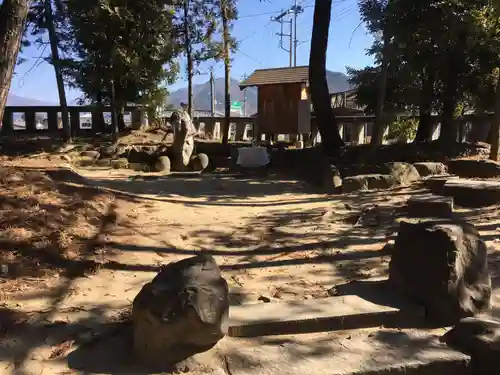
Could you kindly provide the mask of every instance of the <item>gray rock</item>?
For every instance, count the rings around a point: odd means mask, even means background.
[[[500,321],[490,317],[475,317],[471,318],[466,318],[462,320],[452,329],[443,336],[443,339],[449,346],[467,353],[471,355],[475,371],[479,374],[493,374],[498,373],[500,366]]]
[[[97,160],[95,164],[98,166],[103,167],[107,167],[111,166],[111,159],[107,158],[102,158],[98,160]]]
[[[76,166],[87,167],[93,166],[96,162],[96,159],[91,157],[83,156],[81,157],[75,161]]]
[[[129,163],[140,164],[153,164],[155,160],[155,156],[153,151],[143,150],[138,150],[134,148],[132,148],[127,152],[126,156]]]
[[[174,139],[171,148],[172,161],[173,169],[181,171],[186,169],[190,162],[194,149],[194,135],[196,134],[196,130],[189,115],[186,112],[183,111],[179,112],[174,112],[171,117],[170,121],[174,130]]]
[[[402,222],[397,235],[389,268],[389,280],[403,292],[425,306],[427,316],[430,320],[444,324],[456,323],[462,318],[476,315],[490,306],[491,292],[491,281],[487,264],[487,248],[485,242],[481,239],[478,231],[472,224],[453,219],[429,219],[419,222]]]
[[[326,162],[322,169],[322,178],[323,176],[322,186],[328,190],[332,189],[336,189],[342,186],[342,180],[339,170],[334,166]]]
[[[100,157],[100,153],[97,151],[93,150],[89,150],[87,151],[82,151],[80,154],[82,157],[94,159],[95,160],[99,158]]]
[[[366,175],[360,175],[349,177],[344,178],[342,182],[342,191],[345,193],[362,190],[387,189],[391,188],[397,185],[397,181],[392,175],[372,174]]]
[[[73,162],[72,161],[72,159],[70,155],[68,154],[63,154],[61,157],[61,159],[69,163]]]
[[[399,184],[407,186],[416,181],[420,180],[421,177],[417,169],[412,165],[408,163],[400,162],[393,162],[384,164],[384,172],[392,175]]]
[[[457,175],[460,177],[481,178],[492,178],[500,176],[500,163],[490,160],[461,159],[457,159],[448,162],[448,167],[449,173]]]
[[[130,163],[129,161],[128,168],[138,172],[148,172],[152,169],[151,168],[149,164],[141,163]]]
[[[127,159],[125,158],[121,158],[117,159],[111,160],[111,167],[113,167],[115,169],[124,169],[128,168],[129,163]]]
[[[228,333],[228,316],[229,308],[228,285],[214,259],[208,255],[200,255],[166,265],[158,275],[149,283],[145,285],[134,300],[132,312],[134,345],[135,351],[144,364],[156,368],[169,368],[183,361],[197,353],[205,352],[210,349],[222,338]]]
[[[208,167],[209,163],[209,159],[207,155],[203,153],[193,156],[191,161],[192,169],[195,171],[202,171],[206,169]]]
[[[413,165],[417,170],[419,173],[421,177],[440,175],[446,174],[447,170],[446,166],[442,163],[438,162],[417,162],[419,163],[414,163]]]
[[[101,156],[110,157],[112,157],[118,153],[117,147],[113,145],[109,145],[107,146],[103,146],[100,148],[100,152]]]
[[[453,197],[445,197],[434,195],[426,195],[422,196],[418,195],[413,195],[407,202],[407,212],[409,216],[420,217],[441,217],[448,218],[453,215]]]
[[[169,156],[160,156],[155,163],[155,171],[160,172],[170,173],[171,169],[171,165],[170,160],[168,157]]]

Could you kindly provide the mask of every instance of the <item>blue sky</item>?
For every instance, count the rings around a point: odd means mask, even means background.
[[[271,21],[271,18],[292,5],[294,0],[265,0],[261,3],[257,0],[239,0],[238,10],[240,18],[234,25],[233,34],[240,42],[239,49],[233,56],[232,78],[239,79],[257,69],[288,66],[289,58],[287,53],[279,48],[279,37],[275,34],[280,31],[279,23]],[[371,64],[372,59],[364,53],[371,44],[372,39],[361,24],[356,0],[333,0],[333,4],[327,60],[327,69],[334,71],[345,72],[345,66],[362,67]],[[30,46],[23,54],[27,61],[16,68],[16,74],[13,79],[10,92],[19,96],[57,103],[58,100],[53,68],[49,65],[36,63],[42,51]],[[297,65],[308,65],[309,49],[313,19],[313,8],[314,0],[298,0],[306,9],[297,19],[297,34],[299,41],[297,56]],[[216,77],[222,77],[224,73],[223,63],[210,63],[201,68],[208,73],[209,66],[213,65]],[[187,84],[182,76],[177,83],[168,88],[172,91]],[[208,81],[208,75],[195,76],[194,83],[202,83]],[[69,101],[77,98],[80,94],[70,90],[68,94]]]

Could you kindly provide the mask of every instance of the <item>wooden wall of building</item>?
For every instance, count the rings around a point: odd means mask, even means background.
[[[260,133],[273,134],[296,134],[305,127],[299,125],[304,121],[304,116],[298,114],[303,112],[304,102],[300,103],[301,99],[309,102],[307,91],[300,82],[295,84],[281,84],[260,86],[258,89],[258,128]],[[300,124],[299,117],[301,118]],[[306,122],[310,123],[310,120]],[[309,107],[308,112],[310,113]]]

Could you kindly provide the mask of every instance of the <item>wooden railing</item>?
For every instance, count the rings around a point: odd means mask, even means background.
[[[62,125],[60,115],[61,110],[59,106],[7,106],[3,117],[2,126],[0,130],[0,135],[23,134],[53,134],[62,133]],[[91,136],[103,132],[102,114],[110,113],[110,107],[83,106],[70,106],[69,108],[71,126],[73,134],[77,136]],[[256,131],[256,117],[231,117],[230,122],[230,139],[234,141],[247,141],[252,140]],[[221,117],[199,117],[193,119],[194,123],[200,134],[211,139],[220,139],[225,119]],[[339,128],[354,125],[372,124],[375,116],[337,116],[336,120]],[[125,107],[125,123],[132,126],[142,123],[144,112],[138,107]],[[461,123],[470,123],[473,127],[476,123],[488,121],[491,114],[485,115],[468,115],[461,118]],[[311,119],[311,128],[316,129],[316,120],[313,113]],[[437,116],[433,116],[433,122],[437,125],[441,119]]]
[[[17,134],[47,134],[62,133],[61,108],[57,106],[6,106],[4,114],[0,134],[2,135]],[[105,125],[100,121],[101,115],[111,114],[111,107],[79,106],[68,106],[69,118],[73,135],[82,136],[90,136],[102,132]],[[130,124],[141,121],[141,113],[138,107],[126,107],[124,111],[125,115],[124,117],[129,119]]]

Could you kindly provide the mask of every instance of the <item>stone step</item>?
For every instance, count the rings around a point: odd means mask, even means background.
[[[262,303],[234,306],[230,308],[229,336],[238,337],[255,337],[259,336],[331,331],[372,327],[387,325],[394,326],[404,325],[409,321],[423,320],[423,311],[417,307],[401,309],[396,307],[374,303],[355,295],[346,295],[320,299],[280,302]]]
[[[343,332],[299,335],[260,339],[244,339],[228,338],[219,342],[221,351],[224,356],[229,373],[233,375],[301,375],[305,374],[318,375],[398,375],[443,375],[447,374],[460,375],[471,374],[469,356],[448,347],[439,340],[439,336],[414,330],[405,331],[382,329],[380,330]]]
[[[481,207],[500,203],[500,181],[488,181],[457,178],[449,180],[444,184],[442,194],[446,196],[452,196],[454,199],[456,204],[467,207]]]
[[[422,180],[423,184],[429,189],[435,193],[440,194],[446,182],[451,179],[458,179],[458,177],[453,175],[445,174],[444,175],[440,175],[427,177]]]
[[[407,204],[407,214],[411,217],[451,217],[453,214],[453,197],[446,197],[430,194],[424,195],[415,195],[408,199]]]

